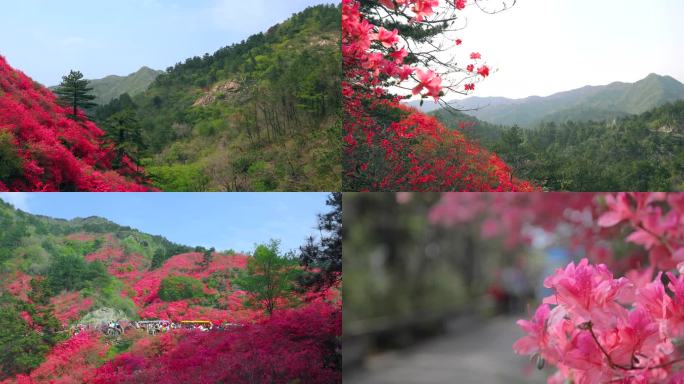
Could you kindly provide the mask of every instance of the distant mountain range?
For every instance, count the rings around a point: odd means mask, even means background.
[[[669,76],[650,74],[645,78],[634,83],[615,82],[604,86],[587,86],[577,89],[558,93],[545,97],[534,96],[521,99],[512,99],[501,97],[472,97],[451,103],[457,109],[488,123],[504,125],[518,125],[522,127],[532,127],[542,122],[555,122],[601,120],[609,120],[630,115],[636,115],[673,101],[684,99],[684,84]],[[433,102],[427,102],[421,107],[415,101],[408,104],[427,112],[441,108]]]
[[[144,66],[135,72],[126,76],[111,75],[101,79],[90,80],[90,85],[93,89],[92,94],[96,96],[95,103],[102,105],[107,103],[125,93],[134,96],[145,91],[150,85],[164,71],[155,70]],[[57,88],[54,86],[49,89]]]

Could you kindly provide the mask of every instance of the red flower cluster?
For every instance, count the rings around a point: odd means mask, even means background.
[[[62,324],[66,326],[72,321],[79,319],[84,314],[90,310],[94,304],[92,298],[83,298],[80,292],[66,292],[52,298],[50,302],[55,308],[54,313],[55,317],[62,322]]]
[[[401,105],[398,97],[390,98],[384,87],[398,84],[412,77],[417,84],[412,89],[412,94],[437,99],[443,94],[442,78],[430,69],[414,68],[405,62],[408,55],[405,48],[399,46],[398,32],[372,25],[360,12],[360,4],[354,0],[343,0],[343,63],[346,81],[343,81],[345,145],[345,189],[362,191],[379,190],[410,190],[415,191],[444,190],[467,191],[532,191],[536,187],[513,178],[510,170],[501,159],[468,141],[458,132],[448,130],[432,118]],[[435,12],[433,8],[441,5],[439,0],[409,0],[395,1],[383,0],[380,4],[391,9],[398,7],[415,15],[411,22],[420,22]],[[474,76],[485,77],[489,75],[489,67],[481,65]],[[457,1],[450,5],[459,10],[465,7],[465,1]],[[481,59],[480,53],[472,53],[471,60]],[[465,84],[466,90],[474,90],[474,84]],[[472,73],[475,68],[471,63],[467,70]]]
[[[2,383],[30,384],[47,383],[56,384],[79,384],[90,382],[94,376],[94,366],[103,358],[109,346],[99,341],[99,334],[83,332],[56,346],[47,356],[45,361],[29,375],[20,375],[14,379],[8,380]]]
[[[170,384],[195,382],[208,383],[299,382],[304,383],[341,383],[341,371],[336,357],[339,350],[339,338],[341,334],[341,308],[319,303],[295,310],[278,311],[270,318],[259,323],[220,332],[176,332],[160,336],[153,344],[148,338],[142,340],[132,347],[131,352],[125,353],[97,369],[93,384],[157,382]]]
[[[34,82],[22,73],[11,68],[0,55],[0,138],[0,145],[10,146],[5,151],[13,150],[14,154],[11,159],[2,159],[11,162],[11,173],[6,179],[0,180],[0,191],[148,191],[147,187],[139,184],[143,180],[130,181],[138,177],[134,166],[128,159],[124,159],[125,167],[115,172],[110,167],[115,152],[103,141],[103,132],[82,114],[80,123],[67,118],[68,110],[58,105],[55,97],[49,90]]]

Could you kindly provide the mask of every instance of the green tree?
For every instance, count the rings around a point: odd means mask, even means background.
[[[130,109],[125,109],[108,118],[103,124],[107,137],[111,139],[115,144],[116,156],[114,163],[114,168],[121,167],[124,156],[127,156],[137,163],[138,163],[140,153],[146,147],[143,139],[142,128],[134,112]]]
[[[308,268],[307,273],[302,275],[300,279],[300,283],[305,286],[315,286],[322,288],[333,284],[341,277],[342,267],[342,240],[343,236],[342,209],[342,193],[336,192],[330,195],[326,203],[331,209],[329,212],[319,215],[318,220],[318,229],[323,235],[320,242],[316,242],[313,237],[307,238],[305,244],[300,247],[300,255],[299,253],[300,264]]]
[[[158,294],[160,299],[168,302],[196,298],[200,298],[204,296],[204,286],[200,280],[187,276],[170,276],[162,280]]]
[[[77,116],[78,108],[81,108],[87,110],[98,105],[92,102],[96,97],[90,93],[93,89],[88,86],[89,81],[83,78],[83,74],[79,71],[72,71],[67,76],[63,76],[62,81],[55,91],[58,97],[58,102],[63,105],[72,108],[71,118],[76,120]]]
[[[200,263],[201,266],[206,268],[210,265],[213,260],[213,255],[216,251],[214,247],[211,248],[203,251],[203,258],[201,262]]]
[[[247,269],[238,273],[237,277],[233,282],[236,286],[250,293],[249,303],[259,305],[263,303],[265,313],[270,316],[275,309],[277,301],[282,300],[290,302],[294,301],[294,295],[295,283],[301,274],[295,260],[280,254],[279,247],[279,241],[273,240],[268,244],[258,245],[248,262]]]
[[[45,355],[55,344],[63,339],[59,332],[59,323],[54,317],[50,308],[37,309],[34,305],[19,301],[14,297],[3,293],[0,297],[0,380],[31,371],[42,363]],[[29,324],[23,317],[22,313],[29,315],[33,324]]]

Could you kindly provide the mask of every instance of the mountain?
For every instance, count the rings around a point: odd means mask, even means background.
[[[266,317],[259,304],[247,305],[245,299],[249,294],[233,284],[244,273],[252,257],[231,251],[219,252],[174,243],[161,236],[151,235],[100,217],[91,217],[63,220],[25,213],[0,200],[0,355],[0,384],[36,383],[190,383],[251,383],[256,376],[270,382],[295,382],[332,383],[341,382],[341,372],[337,363],[341,333],[341,305],[338,287],[313,291],[297,286],[291,305],[281,296],[276,312]],[[194,329],[151,330],[134,328],[133,322],[139,320],[198,321],[224,326],[209,333]],[[113,332],[107,325],[118,321],[124,333]],[[291,270],[299,268],[297,261],[288,259]]]
[[[126,93],[130,96],[135,96],[145,91],[154,81],[159,76],[165,72],[151,69],[148,67],[144,66],[137,71],[126,76],[111,75],[101,79],[97,79],[89,80],[89,86],[93,89],[91,93],[97,98],[93,101],[99,105],[107,104],[112,100]],[[58,86],[52,86],[48,88],[54,91]]]
[[[341,121],[341,8],[333,5],[320,5],[305,9],[287,20],[243,41],[220,49],[214,53],[188,59],[169,68],[153,82],[145,92],[128,100],[116,99],[95,111],[97,121],[106,126],[109,118],[125,110],[132,111],[139,121],[147,150],[141,154],[144,167],[158,188],[170,191],[200,191],[339,190],[341,185],[342,126]]]
[[[105,104],[125,93],[134,96],[143,92],[150,86],[158,76],[164,73],[164,71],[154,70],[144,66],[136,72],[126,76],[120,76],[112,75],[101,79],[91,80],[89,84],[93,89],[92,94],[96,96],[95,102],[98,104]]]
[[[0,56],[0,191],[143,191],[148,190],[141,182],[137,169],[126,157],[115,170],[112,164],[116,155],[100,129],[83,115],[78,116],[78,122],[70,119],[68,110],[57,104],[54,94],[22,73],[9,66],[4,58]]]
[[[493,124],[514,125],[525,127],[532,127],[542,122],[591,121],[607,121],[630,115],[637,115],[664,104],[684,99],[684,84],[669,76],[650,74],[645,78],[634,83],[616,82],[601,86],[587,86],[577,89],[558,93],[545,97],[534,96],[521,99],[512,99],[497,97],[473,97],[453,102],[453,106],[479,119]],[[437,108],[433,102],[424,104],[424,108],[433,110]]]

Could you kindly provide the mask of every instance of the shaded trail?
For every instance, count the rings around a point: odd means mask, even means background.
[[[476,326],[472,330],[460,329],[449,329],[446,334],[404,350],[385,353],[367,359],[365,368],[345,372],[344,384],[393,384],[397,383],[408,384],[486,384],[545,383],[547,374],[533,369],[528,375],[523,372],[529,363],[527,358],[516,355],[512,349],[512,345],[523,333],[514,322],[520,317],[510,316],[497,318]]]

